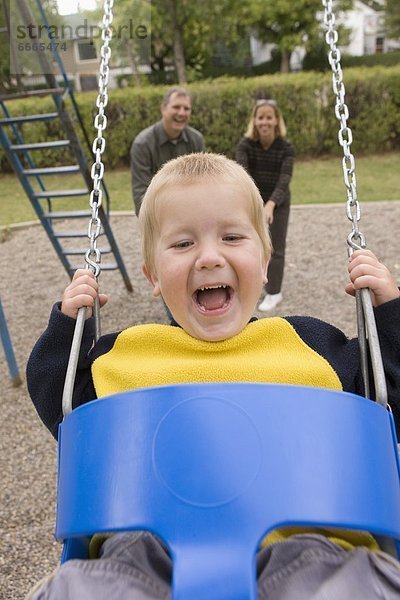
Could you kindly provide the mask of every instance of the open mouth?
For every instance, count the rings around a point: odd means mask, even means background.
[[[199,310],[205,313],[215,313],[228,308],[231,303],[233,295],[233,290],[229,285],[220,284],[216,285],[206,286],[198,288],[194,293],[193,298],[195,303]]]

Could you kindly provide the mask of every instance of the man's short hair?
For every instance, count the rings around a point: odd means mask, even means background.
[[[173,94],[177,94],[179,96],[184,96],[189,98],[192,99],[192,95],[189,91],[182,87],[172,87],[167,91],[162,100],[162,106],[166,106],[169,102]]]
[[[139,223],[141,234],[142,255],[144,263],[150,271],[154,272],[155,268],[154,259],[154,250],[160,231],[160,226],[158,217],[160,204],[167,191],[174,187],[201,183],[205,181],[223,182],[241,188],[244,200],[248,202],[252,223],[261,241],[265,257],[269,259],[271,252],[271,243],[263,211],[263,201],[257,187],[252,179],[241,165],[223,155],[211,153],[191,153],[166,162],[153,178],[144,196],[139,215]]]

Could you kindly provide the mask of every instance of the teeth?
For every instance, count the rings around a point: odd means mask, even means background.
[[[209,289],[217,289],[221,288],[225,289],[229,286],[225,285],[216,285],[214,286],[210,286],[200,287],[199,290],[202,291]]]

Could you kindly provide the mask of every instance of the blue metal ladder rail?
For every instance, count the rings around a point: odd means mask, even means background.
[[[19,371],[10,335],[8,328],[6,319],[4,311],[2,307],[1,298],[0,301],[0,336],[4,350],[9,371],[12,383],[15,387],[21,385],[22,381]]]
[[[86,156],[77,132],[73,119],[79,124],[79,129],[91,155],[92,151],[72,89],[56,47],[53,45],[54,58],[59,67],[62,79],[62,86],[60,86],[46,58],[39,53],[47,88],[0,95],[0,106],[2,110],[0,121],[0,142],[11,165],[29,199],[57,254],[69,276],[81,265],[74,264],[71,257],[78,256],[82,257],[86,252],[85,248],[72,246],[70,242],[87,237],[87,224],[92,211],[77,209],[76,204],[83,197],[88,197],[93,184]],[[127,290],[132,291],[132,286],[123,260],[112,231],[108,216],[109,198],[107,188],[103,184],[103,193],[107,211],[100,205],[98,214],[102,224],[102,231],[109,246],[101,248],[101,254],[113,256],[115,262],[105,261],[101,270],[120,270]],[[62,139],[37,141],[27,144],[24,139],[24,129],[31,124],[58,122]],[[17,99],[37,99],[51,96],[54,103],[54,111],[41,113],[36,110],[36,103],[32,103],[33,113],[12,115],[11,106]],[[64,176],[79,173],[83,179],[83,185],[74,189],[51,189],[48,178],[54,176]],[[37,166],[34,153],[46,149],[52,152],[61,152],[57,167],[45,167]],[[80,229],[68,230],[61,228],[58,223],[68,221],[77,223],[84,218],[85,220]],[[16,0],[21,9],[22,16],[28,22],[33,22],[29,7],[21,0]],[[68,199],[68,209],[56,210],[56,204],[61,199]],[[38,6],[42,13],[40,0]]]

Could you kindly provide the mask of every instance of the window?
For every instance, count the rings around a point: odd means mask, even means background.
[[[96,75],[80,75],[80,82],[81,90],[84,91],[90,91],[98,89],[98,84],[97,80]]]
[[[379,54],[384,52],[384,37],[377,37],[375,43],[375,51],[378,55]]]
[[[97,55],[96,48],[93,41],[78,42],[78,56],[80,61],[93,60],[97,60]]]

